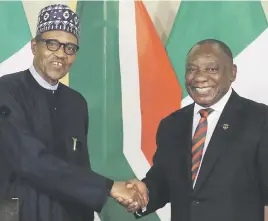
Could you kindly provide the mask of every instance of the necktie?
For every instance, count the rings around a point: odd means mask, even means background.
[[[207,118],[209,115],[209,114],[213,112],[213,109],[209,108],[207,109],[201,109],[199,112],[201,116],[201,118],[199,122],[192,140],[192,181],[194,182],[200,165],[202,157],[203,151],[204,146],[206,137],[208,124],[207,123]]]

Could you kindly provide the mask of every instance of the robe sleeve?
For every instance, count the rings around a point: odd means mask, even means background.
[[[10,110],[9,116],[7,116],[5,121],[1,121],[0,128],[0,146],[3,152],[4,156],[8,163],[13,168],[10,168],[15,175],[26,181],[35,188],[46,193],[54,196],[61,200],[67,200],[87,206],[98,212],[100,212],[108,197],[113,184],[113,181],[98,174],[92,171],[88,168],[84,168],[69,164],[62,160],[52,155],[48,150],[44,143],[37,139],[31,131],[25,117],[23,109],[16,100],[16,98],[2,85],[0,85],[0,117],[4,117],[1,114],[1,108],[5,107]]]

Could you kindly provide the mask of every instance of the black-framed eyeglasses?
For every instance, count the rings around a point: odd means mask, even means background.
[[[61,47],[63,44],[64,52],[68,55],[74,55],[78,51],[79,47],[78,45],[71,43],[62,43],[55,39],[50,39],[36,38],[37,41],[41,41],[46,43],[47,49],[51,51],[58,51]]]

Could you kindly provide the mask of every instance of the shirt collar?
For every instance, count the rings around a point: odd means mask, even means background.
[[[227,93],[215,104],[209,107],[211,108],[215,111],[220,112],[220,114],[223,110],[230,97],[232,93],[232,88],[230,87]],[[195,102],[194,111],[194,116],[199,113],[200,110],[206,108],[201,106],[196,103]]]
[[[41,86],[46,89],[51,90],[57,90],[59,83],[58,83],[55,85],[51,85],[40,76],[36,70],[33,65],[29,68],[29,70],[30,72],[34,78],[38,83]]]

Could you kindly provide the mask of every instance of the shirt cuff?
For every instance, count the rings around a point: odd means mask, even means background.
[[[143,215],[141,214],[137,211],[136,210],[135,214],[140,217]]]

